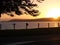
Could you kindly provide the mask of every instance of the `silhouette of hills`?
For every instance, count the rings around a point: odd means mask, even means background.
[[[37,19],[13,19],[8,21],[12,22],[17,21],[15,22],[24,21],[22,22],[27,21],[60,21],[60,18],[56,19],[52,18],[41,18]]]

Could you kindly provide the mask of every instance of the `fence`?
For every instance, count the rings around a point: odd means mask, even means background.
[[[24,22],[24,25],[23,24],[18,24],[17,22],[16,23],[14,22],[12,24],[9,24],[8,22],[7,23],[2,23],[0,24],[0,30],[3,30],[4,27],[6,31],[6,29],[10,29],[12,27],[13,30],[15,30],[18,29],[18,27],[21,28],[21,25],[22,27],[25,27],[24,29],[26,29],[26,30],[29,29],[31,27],[31,29],[35,27],[35,28],[51,28],[51,27],[60,27],[60,23],[59,22],[56,22],[56,26],[53,26],[53,24],[55,25],[54,23],[47,22],[45,23],[45,22],[42,23],[41,22],[35,22],[35,23],[32,23],[32,22]],[[6,24],[5,26],[4,24]],[[44,27],[44,26],[46,26]],[[8,27],[6,28],[6,27]],[[19,22],[20,23],[20,22]],[[8,23],[8,24],[7,24]],[[18,24],[18,25],[17,24]],[[11,26],[10,25],[11,25]],[[22,25],[23,25],[23,26]],[[10,27],[9,27],[10,26]],[[23,29],[23,28],[22,29]]]

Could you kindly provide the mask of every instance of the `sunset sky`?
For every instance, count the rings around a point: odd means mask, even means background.
[[[16,16],[12,17],[11,17],[5,14],[1,16],[3,17],[0,18],[0,22],[1,20],[5,20],[16,19],[14,18],[18,19],[16,18],[21,19],[31,19],[44,18],[48,17],[52,17],[56,16],[54,17],[59,17],[60,15],[60,0],[46,0],[41,3],[39,3],[35,0],[34,1],[34,3],[37,3],[38,5],[39,6],[34,9],[38,9],[41,13],[39,16],[35,17],[34,17],[30,15],[25,15],[25,14],[18,16],[15,14],[14,15]],[[52,15],[53,15],[54,16],[52,16]],[[57,15],[58,15],[59,16],[57,16]]]

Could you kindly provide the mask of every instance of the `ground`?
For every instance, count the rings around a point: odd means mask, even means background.
[[[30,41],[36,41],[33,43],[29,43],[25,45],[34,45],[32,44],[37,45],[41,45],[39,44],[44,45],[46,45],[44,44],[49,45],[49,44],[54,45],[54,44],[59,45],[60,43],[60,28],[42,28],[44,29],[40,28],[41,29],[34,29],[20,30],[6,30],[0,31],[0,44],[7,44],[8,42],[8,44],[17,42]]]

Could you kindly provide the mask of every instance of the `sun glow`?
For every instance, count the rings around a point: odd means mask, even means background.
[[[52,8],[54,9],[50,9],[47,14],[46,17],[49,17],[56,18],[60,17],[60,9],[56,8]]]

